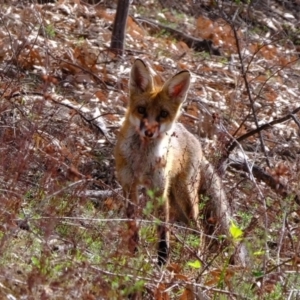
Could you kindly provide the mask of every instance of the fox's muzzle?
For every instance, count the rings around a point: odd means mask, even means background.
[[[146,118],[142,120],[140,124],[140,130],[141,134],[148,138],[156,138],[159,134],[159,123],[155,121],[153,122],[149,122]]]

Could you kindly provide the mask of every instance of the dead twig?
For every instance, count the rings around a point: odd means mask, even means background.
[[[241,67],[241,73],[243,78],[247,93],[249,99],[252,112],[253,115],[256,128],[259,128],[258,118],[254,107],[254,102],[250,89],[249,83],[247,77],[247,70],[245,70],[245,66],[244,65],[242,56],[241,51],[239,39],[237,32],[234,26],[231,22],[228,21],[228,22],[232,29],[234,34],[236,45]],[[269,167],[271,166],[268,157],[266,149],[261,131],[259,131],[259,137],[262,149],[264,153],[266,160],[267,164]]]
[[[104,88],[108,90],[109,89],[105,82],[98,76],[89,70],[77,64],[73,63],[69,61],[67,61],[61,58],[58,58],[53,55],[48,51],[49,56],[50,56],[55,60],[59,62],[64,62],[62,63],[68,64],[77,68],[81,70],[86,73],[87,73],[96,79],[99,83],[103,85]]]
[[[62,100],[58,101],[59,100],[55,99],[56,95],[45,94],[47,95],[43,95],[46,99],[50,99],[51,100],[55,103],[66,107],[74,110],[88,123],[95,127],[103,134],[107,141],[111,144],[113,144],[111,141],[107,131],[106,126],[101,116],[102,115],[94,116],[90,119],[85,116],[80,109],[77,104],[70,102],[72,101],[67,100],[63,102]]]
[[[292,118],[299,127],[300,129],[300,124],[298,120],[294,115],[300,111],[300,107],[298,107],[295,109],[290,113],[282,117],[269,122],[257,127],[256,129],[252,130],[241,136],[237,138],[233,141],[231,139],[230,144],[230,145],[227,149],[227,154],[229,155],[238,144],[239,143],[248,138],[262,131],[267,129],[272,128],[273,125],[282,123]]]

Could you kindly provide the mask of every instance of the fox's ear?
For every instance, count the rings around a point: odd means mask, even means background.
[[[136,59],[133,66],[131,70],[130,79],[130,84],[129,88],[131,93],[137,92],[140,93],[144,92],[147,90],[152,88],[153,84],[153,79],[150,73],[150,71],[147,65],[140,59]]]
[[[180,103],[182,103],[185,99],[190,86],[190,78],[191,76],[189,71],[185,70],[178,73],[166,82],[164,86],[163,87],[163,91],[165,91],[169,97],[176,100]]]

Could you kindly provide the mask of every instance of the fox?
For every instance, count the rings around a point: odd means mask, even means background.
[[[139,186],[152,191],[154,195],[151,199],[155,201],[156,213],[155,217],[159,219],[157,227],[158,237],[157,253],[158,257],[158,265],[163,265],[168,262],[170,247],[170,232],[168,225],[171,221],[178,220],[188,224],[195,223],[199,229],[199,205],[200,201],[199,194],[202,189],[206,190],[212,202],[214,217],[217,221],[221,231],[226,234],[229,232],[231,210],[220,178],[203,153],[200,141],[178,121],[183,103],[186,99],[191,84],[191,73],[187,70],[182,70],[162,84],[158,84],[149,66],[142,59],[136,59],[131,69],[129,83],[129,98],[128,105],[123,123],[119,131],[114,152],[116,167],[116,177],[122,187],[124,197],[128,200],[126,206],[126,214],[128,219],[129,251],[136,252],[139,243],[138,226],[136,220],[136,213],[139,197]]]

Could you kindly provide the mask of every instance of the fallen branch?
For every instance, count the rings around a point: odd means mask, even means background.
[[[244,159],[244,160],[234,158],[234,159],[230,157],[231,152],[244,140],[251,136],[255,135],[260,131],[265,130],[269,128],[276,124],[282,123],[290,119],[293,119],[300,129],[300,123],[298,118],[294,115],[300,111],[300,106],[287,115],[264,124],[255,129],[250,131],[243,135],[237,138],[235,138],[227,132],[224,126],[222,130],[226,132],[230,137],[230,141],[226,149],[225,155],[219,160],[218,169],[219,174],[224,174],[228,160],[229,160],[229,165],[236,170],[240,170],[251,175],[257,179],[263,182],[275,191],[284,198],[293,194],[295,202],[300,205],[300,198],[297,193],[293,192],[286,186],[279,182],[271,175],[256,165],[250,164]],[[199,119],[186,113],[182,113],[186,116],[194,120],[200,121]],[[212,120],[213,123],[213,117],[210,113]],[[251,168],[248,166],[251,165]]]
[[[100,114],[99,110],[92,111],[88,108],[87,108],[82,105],[63,98],[55,94],[51,94],[38,92],[25,92],[21,91],[9,95],[9,99],[12,98],[18,97],[22,95],[26,96],[31,95],[43,97],[48,100],[50,100],[57,104],[68,108],[73,110],[83,119],[93,127],[97,128],[110,144],[115,144],[111,140],[103,116],[104,114]]]
[[[220,56],[221,54],[220,50],[214,46],[211,40],[202,39],[198,38],[192,37],[178,30],[172,28],[168,26],[164,25],[152,20],[139,17],[135,17],[134,20],[148,24],[152,28],[156,29],[157,27],[170,33],[173,37],[186,43],[188,46],[196,51],[206,51],[214,55],[216,55]]]
[[[120,187],[119,189],[112,190],[114,189],[108,190],[87,190],[83,191],[80,195],[82,197],[86,197],[91,199],[92,201],[97,203],[98,204],[106,199],[110,197],[120,200],[124,201],[124,198],[121,192],[122,192],[122,189]]]
[[[48,101],[49,99],[53,101],[53,102],[57,104],[62,105],[70,109],[73,109],[79,115],[88,123],[96,128],[103,134],[107,141],[111,144],[113,144],[110,137],[104,120],[100,114],[101,113],[97,110],[95,111],[91,111],[91,110],[71,101],[67,99],[63,99],[59,97],[54,94],[47,94],[43,95],[40,96],[44,96]],[[90,117],[85,116],[90,114]]]
[[[297,120],[294,115],[300,111],[300,107],[299,107],[295,109],[290,113],[289,114],[282,117],[274,120],[270,122],[264,124],[260,126],[255,129],[250,131],[243,135],[239,137],[234,140],[231,140],[229,144],[230,145],[227,149],[227,156],[229,156],[229,155],[232,151],[238,144],[239,143],[251,136],[252,136],[262,131],[267,129],[272,128],[273,125],[277,124],[282,123],[290,119],[293,119],[299,127],[298,121],[297,123],[296,120]]]
[[[79,69],[84,72],[90,75],[97,80],[98,83],[102,84],[105,89],[107,90],[109,89],[105,82],[101,78],[91,71],[83,67],[78,64],[73,63],[69,61],[63,60],[65,59],[55,57],[51,52],[47,51],[47,54],[51,57],[59,63],[57,64],[63,63],[68,64]]]
[[[288,197],[289,196],[293,196],[295,202],[299,205],[300,205],[300,201],[299,196],[295,193],[289,190],[289,188],[277,180],[271,175],[256,165],[251,165],[251,170],[250,170],[246,161],[238,160],[230,160],[230,164],[229,165],[233,168],[237,170],[240,170],[244,172],[252,175],[257,179],[264,182],[267,185],[274,190],[278,194],[284,198]]]

